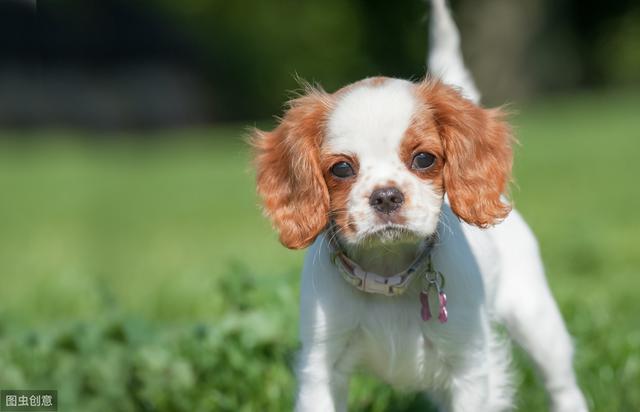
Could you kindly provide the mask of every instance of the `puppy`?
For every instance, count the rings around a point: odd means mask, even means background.
[[[507,344],[493,333],[492,324],[500,322],[533,359],[539,369],[555,411],[587,411],[572,368],[572,343],[546,282],[536,240],[524,220],[505,200],[512,162],[512,137],[501,110],[478,107],[479,95],[461,57],[457,30],[443,0],[432,0],[432,44],[429,64],[440,80],[428,77],[419,83],[380,77],[362,80],[330,94],[309,86],[305,95],[293,100],[275,131],[255,131],[257,186],[265,212],[277,229],[282,243],[293,250],[309,247],[302,274],[300,327],[301,351],[299,360],[296,411],[346,411],[349,377],[354,368],[364,366],[398,389],[425,391],[443,411],[504,411],[512,406]]]

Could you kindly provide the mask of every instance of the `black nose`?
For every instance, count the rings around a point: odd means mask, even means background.
[[[369,203],[374,209],[382,213],[390,214],[401,206],[404,200],[403,194],[395,187],[387,187],[385,188],[377,189],[370,195]]]

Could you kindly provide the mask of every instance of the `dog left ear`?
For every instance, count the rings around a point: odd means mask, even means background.
[[[281,243],[290,249],[300,249],[309,246],[328,223],[329,207],[329,195],[319,163],[319,150],[324,131],[325,118],[330,106],[330,96],[321,90],[309,89],[306,95],[292,101],[289,108],[275,130],[268,132],[255,130],[252,142],[255,149],[255,163],[257,171],[257,190],[263,201],[264,211],[278,231]]]
[[[502,196],[506,191],[511,177],[512,157],[512,137],[510,128],[504,120],[504,113],[498,109],[483,109],[463,97],[454,89],[436,80],[427,79],[419,85],[420,96],[428,106],[435,121],[443,144],[445,156],[444,175],[444,185],[453,211],[461,219],[470,224],[483,228],[493,225],[506,217],[511,210],[511,206],[503,202]]]

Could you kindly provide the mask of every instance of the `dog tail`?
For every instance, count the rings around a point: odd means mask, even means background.
[[[480,103],[480,94],[469,71],[465,66],[460,46],[460,35],[445,0],[431,0],[430,31],[431,44],[428,59],[428,67],[431,74],[440,79],[445,83],[459,88],[463,95],[475,103]]]

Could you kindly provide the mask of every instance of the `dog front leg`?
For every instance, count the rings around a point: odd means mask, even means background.
[[[321,343],[303,344],[303,348],[300,354],[297,374],[298,389],[295,412],[305,412],[319,411],[326,412],[345,412],[347,408],[349,380],[353,363],[348,343],[349,339],[347,337]]]
[[[467,348],[466,355],[463,359],[456,355],[448,359],[449,364],[454,365],[450,371],[449,383],[440,392],[436,392],[434,398],[438,402],[441,411],[454,412],[500,412],[512,410],[513,389],[511,385],[509,369],[509,357],[510,349],[507,343],[496,337],[494,332],[490,330],[489,325],[484,321],[484,337],[477,337],[478,341]]]
[[[452,379],[448,390],[430,391],[430,398],[437,404],[439,412],[501,412],[505,410],[501,405],[495,405],[491,403],[490,388],[490,378],[488,374],[482,374],[478,371],[470,372],[467,374],[459,375]]]

